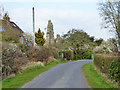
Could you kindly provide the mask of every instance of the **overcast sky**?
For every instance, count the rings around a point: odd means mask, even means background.
[[[39,28],[46,33],[46,31],[47,30],[43,29],[47,27],[48,20],[51,20],[53,24],[54,28],[55,36],[56,38],[56,34],[60,34],[61,35],[67,33],[70,29],[74,28],[78,29],[82,29],[86,32],[91,36],[93,36],[96,38],[102,38],[105,40],[106,40],[114,35],[107,30],[101,29],[101,19],[99,15],[98,7],[97,3],[100,1],[96,0],[2,0],[0,2],[4,8],[5,11],[8,11],[11,21],[15,22],[23,31],[29,33],[27,32],[32,33],[32,8],[34,5],[35,11],[35,31],[39,30],[37,29]]]

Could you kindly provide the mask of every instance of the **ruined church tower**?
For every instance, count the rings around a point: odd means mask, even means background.
[[[50,44],[48,45],[53,44],[55,43],[54,38],[54,36],[53,25],[50,19],[48,22],[47,28],[46,39],[46,44]]]

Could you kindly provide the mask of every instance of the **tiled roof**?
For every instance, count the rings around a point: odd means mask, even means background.
[[[14,22],[10,21],[10,25],[15,29],[16,29],[22,33],[24,33]]]

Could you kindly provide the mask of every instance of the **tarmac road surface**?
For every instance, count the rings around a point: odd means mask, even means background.
[[[79,60],[81,61],[70,62],[62,64],[60,64],[56,66],[41,74],[35,78],[31,81],[27,83],[23,86],[20,88],[89,88],[88,84],[87,83],[83,74],[82,67],[83,65],[94,61],[92,60]]]

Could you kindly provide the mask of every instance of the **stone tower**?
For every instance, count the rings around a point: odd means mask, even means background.
[[[46,39],[46,44],[50,44],[48,45],[53,44],[55,43],[54,36],[53,25],[50,19],[48,22],[47,28]]]
[[[56,41],[56,43],[60,43],[61,41],[61,39],[60,34],[57,34]]]

